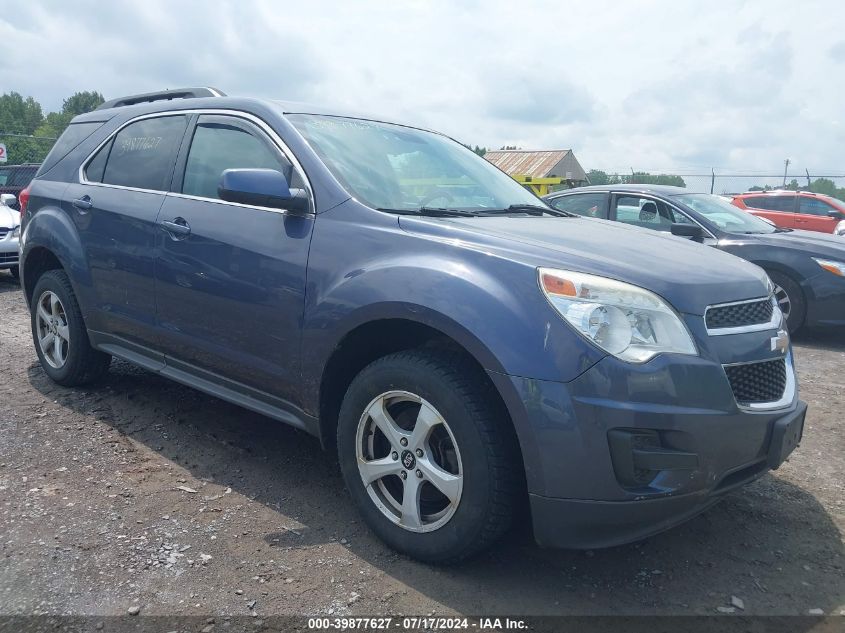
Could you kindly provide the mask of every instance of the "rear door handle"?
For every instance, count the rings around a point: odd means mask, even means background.
[[[190,227],[184,218],[178,217],[171,221],[163,221],[159,222],[159,225],[176,239],[190,235],[191,231]]]
[[[72,205],[77,209],[81,211],[88,211],[93,207],[93,203],[89,195],[85,195],[80,198],[72,200]]]

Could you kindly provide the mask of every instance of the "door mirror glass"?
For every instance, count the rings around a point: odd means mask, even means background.
[[[672,235],[689,238],[694,241],[698,242],[703,241],[704,234],[701,226],[693,224],[679,223],[673,223],[670,230]]]
[[[310,208],[307,192],[303,189],[291,189],[285,176],[279,171],[271,169],[259,169],[228,169],[223,171],[218,186],[218,194],[220,199],[231,202],[256,206],[284,209],[292,212],[303,213],[309,212]]]

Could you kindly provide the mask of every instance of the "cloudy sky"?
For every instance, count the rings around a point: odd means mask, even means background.
[[[585,167],[609,170],[749,170],[781,173],[785,157],[800,171],[845,173],[845,3],[838,1],[608,1],[386,1],[382,0],[289,2],[261,0],[187,2],[148,0],[0,0],[0,93],[12,90],[37,98],[46,110],[59,109],[63,98],[77,90],[100,90],[107,98],[168,87],[212,85],[230,93],[306,101],[370,112],[442,130],[468,144],[498,147],[506,144],[529,148],[573,148]]]

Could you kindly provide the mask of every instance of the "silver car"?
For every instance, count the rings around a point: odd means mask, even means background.
[[[19,278],[19,250],[20,216],[19,212],[11,207],[16,203],[16,197],[12,194],[0,194],[0,270],[8,269],[14,277]]]

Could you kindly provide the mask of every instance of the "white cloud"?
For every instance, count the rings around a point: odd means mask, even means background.
[[[260,0],[185,2],[155,0],[102,2],[30,0],[0,12],[0,92],[13,90],[38,98],[47,109],[59,109],[62,98],[77,90],[98,89],[107,97],[185,85],[215,85],[226,92],[314,102],[365,111],[441,130],[465,142],[493,147],[510,144],[534,148],[572,147],[586,167],[613,169],[707,168],[779,171],[788,156],[797,169],[845,171],[842,73],[845,69],[845,36],[841,35],[845,4],[826,2],[742,2],[738,0],[715,3],[592,0],[588,2],[430,1],[402,2],[319,0],[307,3]]]

